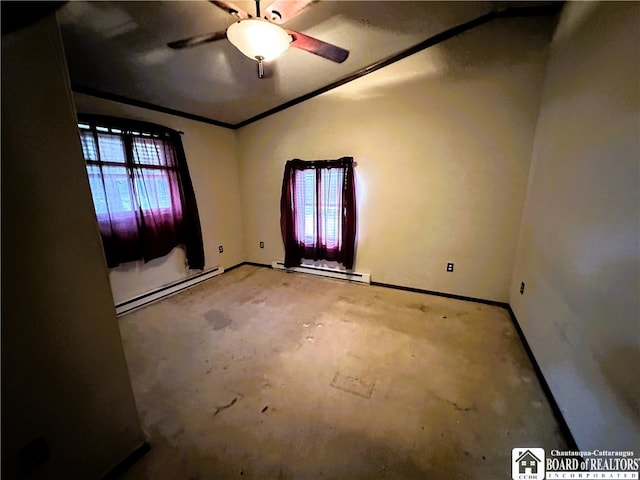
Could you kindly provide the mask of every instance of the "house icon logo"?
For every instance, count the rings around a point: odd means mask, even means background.
[[[512,451],[512,476],[513,480],[544,480],[545,474],[545,453],[543,448],[514,448]]]

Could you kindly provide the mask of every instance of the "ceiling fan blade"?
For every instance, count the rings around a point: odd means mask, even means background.
[[[282,24],[296,16],[306,7],[318,0],[276,0],[266,8],[266,13],[265,18],[270,21],[277,24]]]
[[[210,0],[210,4],[211,3],[233,16],[239,19],[245,19],[252,18],[252,15],[243,10],[231,2],[219,0]]]
[[[293,39],[291,46],[310,52],[337,63],[341,63],[345,61],[349,55],[349,51],[337,46],[317,39],[293,30],[285,30],[291,35]]]
[[[212,33],[195,36],[180,40],[168,43],[167,46],[173,49],[181,49],[193,47],[199,45],[224,39],[226,38],[226,34],[225,30],[224,31]]]

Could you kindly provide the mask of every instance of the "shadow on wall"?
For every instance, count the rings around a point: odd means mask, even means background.
[[[638,106],[638,89],[633,80],[639,77],[640,64],[637,60],[637,48],[631,49],[624,47],[632,42],[637,43],[637,24],[626,20],[630,18],[638,18],[637,7],[634,13],[632,6],[638,2],[578,2],[580,8],[570,10],[573,16],[562,17],[565,24],[558,25],[558,30],[553,40],[555,63],[571,69],[574,73],[569,83],[565,77],[563,81],[545,82],[544,103],[547,108],[558,104],[562,109],[579,99],[590,103],[592,112],[599,112],[602,107],[606,113],[612,110],[634,114]],[[594,81],[607,91],[607,95],[593,95]],[[595,35],[594,32],[606,32],[608,40],[603,43],[603,36]],[[618,45],[616,54],[612,55],[609,45]],[[588,62],[576,64],[578,58],[589,58]],[[562,48],[563,42],[571,43],[571,48]],[[598,122],[602,117],[594,114],[593,121]],[[589,136],[581,135],[580,140],[590,140]],[[599,5],[602,6],[595,15],[593,10]],[[597,101],[601,102],[601,106],[595,106]]]
[[[601,371],[618,403],[634,421],[640,431],[640,372],[637,368],[640,363],[640,346],[631,344],[621,346],[615,347],[608,351],[605,357],[599,360]]]
[[[580,239],[587,245],[590,238],[588,230],[582,231],[568,242],[563,240],[570,238],[570,233],[561,228],[534,236],[533,231],[525,227],[522,237],[522,257],[536,258],[536,270],[543,273],[526,285],[532,298],[545,298],[542,318],[549,328],[546,334],[557,339],[555,346],[540,346],[542,354],[554,359],[554,363],[572,367],[586,376],[576,380],[586,383],[599,401],[590,406],[607,405],[603,399],[608,397],[633,424],[636,431],[640,431],[640,372],[636,367],[640,362],[640,342],[638,338],[638,313],[640,309],[640,300],[637,295],[638,271],[638,260],[610,240],[598,242],[598,249],[581,248]],[[577,392],[569,392],[575,402],[581,402]],[[630,432],[634,427],[626,426]],[[544,208],[541,215],[546,215]]]
[[[478,72],[497,71],[502,68],[506,69],[529,62],[544,49],[548,46],[557,23],[557,17],[533,17],[531,18],[510,18],[494,20],[420,52],[362,78],[330,91],[325,95],[354,100],[384,97],[389,89],[406,88],[412,83],[433,80],[440,82],[447,80],[474,78]]]

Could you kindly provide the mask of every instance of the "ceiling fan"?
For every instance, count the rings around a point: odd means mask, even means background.
[[[230,2],[226,1],[209,1],[211,3],[238,19],[224,31],[215,32],[191,37],[168,43],[167,46],[174,49],[182,49],[220,40],[227,39],[239,50],[245,55],[258,62],[258,78],[264,78],[264,62],[273,60],[286,51],[290,46],[307,51],[337,63],[342,63],[348,58],[349,51],[340,47],[292,30],[279,26],[299,14],[305,7],[318,0],[276,0],[266,8],[265,16],[261,16],[260,7],[260,0],[255,0],[257,14],[253,16]]]

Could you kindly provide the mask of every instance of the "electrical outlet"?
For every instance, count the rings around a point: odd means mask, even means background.
[[[264,242],[262,241],[261,240],[259,244],[261,249],[265,248],[264,247]]]
[[[219,253],[223,253],[223,247],[221,244],[219,247]]]
[[[521,282],[520,289],[520,294],[523,294],[524,292],[525,287],[525,283],[523,282]]]
[[[453,272],[454,268],[454,264],[452,263],[447,263],[446,270],[448,272]]]

